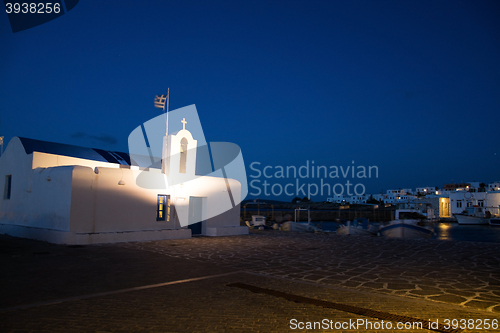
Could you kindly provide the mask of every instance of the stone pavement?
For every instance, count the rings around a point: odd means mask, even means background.
[[[389,239],[380,237],[350,236],[331,234],[305,234],[274,231],[252,231],[251,236],[242,236],[218,238],[201,238],[164,242],[124,243],[120,246],[156,252],[172,257],[194,259],[199,261],[210,262],[222,267],[248,270],[253,272],[296,280],[311,281],[319,284],[334,285],[365,291],[396,295],[452,304],[495,312],[500,312],[500,244],[414,239]]]
[[[499,319],[498,308],[499,246],[492,244],[428,241],[406,241],[318,234],[303,234],[272,232],[256,232],[246,236],[214,238],[200,237],[184,240],[178,240],[70,247],[0,236],[0,264],[3,269],[0,275],[0,332],[128,332],[143,331],[166,332],[294,332],[292,322],[322,322],[326,319],[331,325],[365,320],[365,326],[313,330],[329,332],[395,332],[399,330],[376,328],[379,319],[307,303],[290,301],[273,295],[258,293],[227,285],[233,283],[242,283],[313,299],[337,303],[443,323],[445,319],[474,319],[476,324]],[[463,302],[458,303],[450,296],[474,289],[474,297],[466,295]],[[463,330],[467,332],[495,331],[484,327]],[[471,301],[494,304],[487,306],[471,306]],[[431,290],[434,294],[417,293],[418,290]],[[406,332],[429,332],[428,330],[410,329]]]

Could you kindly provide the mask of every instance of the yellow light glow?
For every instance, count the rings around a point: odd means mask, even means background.
[[[442,223],[440,224],[439,225],[439,229],[443,230],[447,230],[451,228],[452,227],[448,224],[444,224]]]

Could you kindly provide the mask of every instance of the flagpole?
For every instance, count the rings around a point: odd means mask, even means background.
[[[168,87],[167,98],[167,108],[166,123],[166,135],[168,139],[168,118],[169,102],[169,89]]]
[[[165,172],[166,166],[165,167],[168,141],[168,121],[169,99],[169,87],[168,90],[166,97],[164,96],[166,95],[156,95],[155,100],[155,106],[156,108],[160,108],[164,111],[163,114],[164,117],[166,122],[166,133],[164,138],[164,142],[162,152],[162,168],[163,172]],[[165,114],[165,101],[167,105],[166,116]],[[150,154],[153,162],[153,158],[150,150]]]

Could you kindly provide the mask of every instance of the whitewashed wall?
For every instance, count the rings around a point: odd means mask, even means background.
[[[165,187],[165,176],[155,169],[145,172],[158,186],[152,189],[139,187],[136,183],[136,179],[142,171],[102,162],[36,152],[32,154],[26,154],[19,138],[12,139],[0,160],[0,184],[2,192],[5,186],[5,175],[12,175],[12,187],[10,200],[0,200],[0,232],[8,233],[16,236],[47,240],[59,243],[89,243],[191,237],[190,229],[182,228],[176,219],[169,222],[156,221],[157,194],[171,195],[171,199],[180,213],[188,211],[189,196],[207,197],[205,211],[207,219],[202,231],[211,236],[248,233],[248,228],[239,226],[239,205],[227,211],[221,211],[221,205],[232,208],[224,178],[212,177],[203,177],[175,186],[171,193]],[[239,202],[241,185],[236,180],[228,179],[235,202]],[[158,231],[172,232],[159,234]]]
[[[0,204],[0,223],[67,231],[69,230],[72,171],[73,167],[49,168],[39,168],[32,170],[31,155],[25,154],[23,146],[18,138],[13,138],[1,158],[0,169],[0,181],[2,193]],[[5,186],[6,175],[12,175],[11,199],[4,199],[3,194]]]

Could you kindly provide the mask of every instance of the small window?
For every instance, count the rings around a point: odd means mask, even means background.
[[[171,210],[170,195],[158,195],[157,202],[157,221],[163,221],[170,222]]]
[[[6,175],[5,181],[4,196],[4,200],[9,200],[11,197],[11,185],[12,175]]]
[[[182,138],[181,142],[180,151],[180,164],[179,173],[186,173],[187,152],[187,150],[188,142],[186,138]]]

